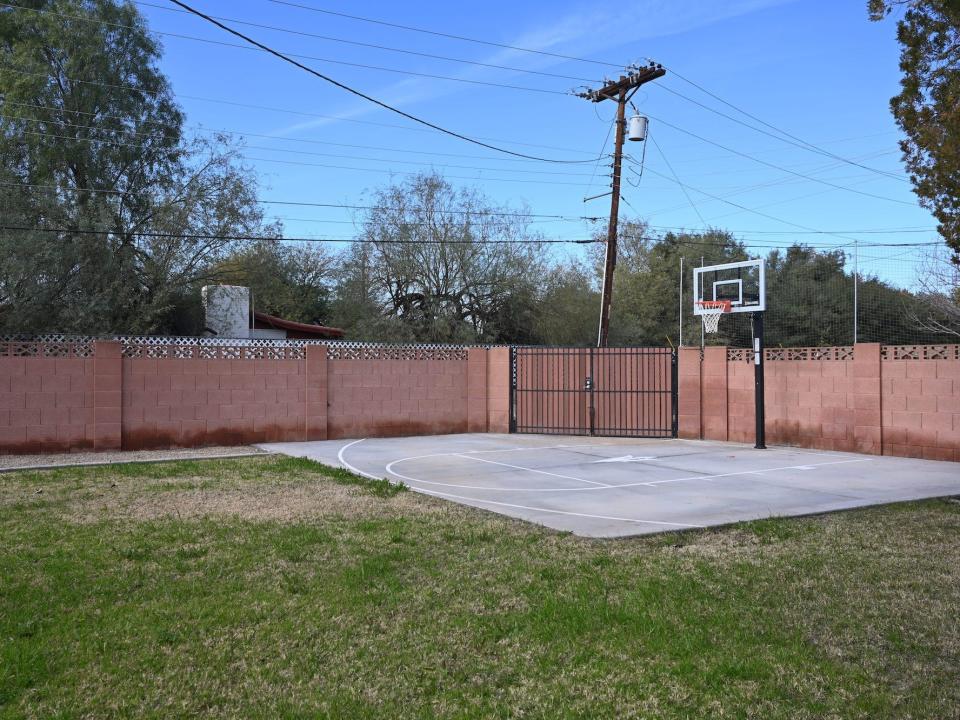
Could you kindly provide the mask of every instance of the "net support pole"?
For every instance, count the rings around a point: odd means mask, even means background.
[[[765,407],[764,384],[764,312],[752,312],[751,317],[753,341],[755,380],[755,449],[765,449]]]

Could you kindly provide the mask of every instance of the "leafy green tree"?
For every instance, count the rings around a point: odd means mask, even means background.
[[[93,333],[170,331],[178,325],[177,312],[200,286],[214,278],[210,268],[231,248],[224,235],[277,232],[277,228],[264,227],[253,177],[226,138],[189,139],[183,133],[183,114],[174,101],[169,83],[156,66],[161,52],[133,3],[104,0],[35,0],[16,8],[0,8],[0,179],[0,209],[30,231],[10,230],[0,234],[0,328],[10,332],[68,331]]]
[[[700,339],[700,321],[692,315],[693,300],[692,269],[703,257],[707,265],[747,259],[745,249],[730,235],[719,230],[702,233],[669,233],[661,237],[652,235],[644,223],[626,222],[621,228],[618,240],[619,249],[611,312],[610,345],[679,345],[680,300],[680,258],[684,257],[684,284],[683,293],[684,323],[683,334],[685,344],[698,344]],[[736,344],[742,341],[743,328],[736,318],[729,318],[721,326],[719,334],[705,337],[708,344]],[[602,249],[597,249],[597,257],[602,256]]]
[[[437,174],[424,174],[374,192],[356,246],[350,251],[340,288],[355,306],[376,308],[375,315],[391,319],[386,329],[381,322],[374,327],[420,341],[449,342],[527,342],[533,339],[535,316],[533,309],[544,262],[522,211],[496,207],[476,191],[456,188]],[[355,337],[364,320],[363,316],[344,324]],[[349,321],[350,309],[339,302],[336,317]]]
[[[960,262],[960,3],[956,0],[869,0],[868,9],[872,20],[881,20],[899,6],[906,9],[897,26],[898,39],[901,46],[900,67],[903,73],[900,93],[891,100],[892,113],[907,137],[900,143],[905,162],[921,204],[930,209],[938,221],[938,229],[954,253],[954,262]]]
[[[535,335],[537,344],[587,347],[595,344],[598,330],[600,295],[594,283],[592,270],[582,263],[568,262],[558,264],[545,273],[537,305]]]
[[[330,322],[330,294],[336,258],[322,246],[287,245],[275,240],[259,242],[236,250],[216,266],[215,271],[223,282],[250,287],[254,309],[295,321],[318,324]]]

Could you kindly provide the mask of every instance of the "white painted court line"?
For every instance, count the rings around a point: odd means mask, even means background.
[[[612,486],[608,484],[542,470],[515,465],[496,461],[489,460],[464,454],[456,454],[453,456],[467,459],[471,459],[480,462],[507,467],[509,468],[531,472],[559,478],[572,480],[593,485],[610,488]]]
[[[533,492],[554,492],[571,491],[583,489],[605,489],[613,486],[582,488],[571,487],[563,488],[513,488],[467,485],[459,483],[450,483],[417,479],[403,474],[394,469],[396,465],[400,463],[424,458],[456,456],[452,452],[450,454],[437,454],[425,456],[417,456],[395,460],[387,464],[385,468],[386,472],[410,483],[424,484],[461,489],[469,489],[492,492],[516,492],[520,491]]]
[[[873,458],[855,459],[830,462],[813,465],[794,465],[754,470],[749,470],[709,475],[698,475],[654,481],[641,481],[628,483],[575,488],[518,488],[464,485],[465,484],[434,481],[411,478],[395,470],[395,466],[401,463],[426,458],[450,456],[465,457],[456,453],[439,453],[427,455],[402,458],[388,463],[385,468],[386,472],[407,481],[421,484],[462,489],[470,489],[494,492],[522,492],[533,493],[580,492],[617,489],[643,486],[652,487],[679,482],[706,481],[731,477],[750,475],[761,475],[766,473],[790,470],[809,470],[824,466],[852,463],[870,462]],[[554,474],[544,471],[536,471],[545,474]]]
[[[342,466],[354,473],[372,480],[380,480],[383,478],[378,478],[363,471],[350,464],[344,457],[344,452],[349,448],[363,441],[366,438],[362,438],[346,444],[338,451],[337,457]]]
[[[432,491],[420,488],[414,488],[419,492],[430,495],[467,501],[480,504],[519,509],[569,516],[643,524],[647,524],[685,528],[702,528],[706,526],[672,522],[641,519],[599,515],[559,510],[484,500],[470,497]]]
[[[869,462],[873,458],[861,458],[808,465],[797,465],[710,475],[700,475],[654,481],[641,482],[576,488],[509,488],[482,486],[471,486],[455,483],[448,483],[418,479],[397,472],[394,468],[399,463],[431,457],[458,456],[464,458],[470,457],[460,453],[435,453],[426,455],[403,458],[388,463],[385,468],[386,472],[406,481],[413,483],[461,489],[472,489],[491,492],[521,492],[536,493],[559,492],[579,492],[616,489],[643,486],[654,487],[659,485],[700,480],[710,481],[717,479],[749,475],[760,475],[771,472],[800,469],[809,470],[824,466]],[[369,479],[378,480],[382,478],[367,473],[348,462],[345,457],[345,451],[365,440],[362,438],[346,444],[338,452],[338,461],[350,471]],[[532,447],[528,448],[515,448],[515,450],[529,450],[552,449],[548,447]],[[532,469],[513,466],[518,468],[550,475],[556,475],[545,471],[536,471]],[[485,462],[493,462],[475,458],[471,458]],[[433,492],[432,494],[442,495],[445,493]],[[430,491],[420,488],[424,493]],[[479,500],[471,498],[480,502],[492,502]]]
[[[811,470],[819,467],[842,464],[869,462],[873,458],[865,458],[821,463],[814,465],[794,465],[763,469],[711,475],[693,476],[692,477],[668,479],[643,483],[631,483],[611,486],[615,488],[628,487],[640,485],[654,486],[677,482],[699,480],[706,480],[711,481],[715,479],[745,475],[761,475],[767,473],[788,470]]]

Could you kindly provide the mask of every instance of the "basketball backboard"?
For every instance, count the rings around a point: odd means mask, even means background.
[[[700,303],[704,301],[729,301],[732,313],[759,312],[765,310],[765,278],[764,261],[759,259],[694,268],[694,315],[703,315],[704,309]]]

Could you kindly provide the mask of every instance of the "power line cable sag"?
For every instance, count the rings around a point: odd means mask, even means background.
[[[275,4],[293,7],[333,16],[424,34],[532,54],[620,69],[622,64],[529,48],[472,37],[443,32],[335,11],[290,0],[268,0]],[[730,108],[780,134],[780,140],[787,138],[805,149],[881,174],[889,175],[881,170],[862,165],[824,149],[770,123],[728,101],[680,73],[674,68],[660,63],[670,74]],[[665,84],[661,87],[724,117],[730,117],[670,89]],[[770,134],[753,126],[741,122],[744,126],[765,134]],[[908,181],[903,177],[888,175],[896,180]],[[648,57],[644,57],[648,61],[652,60]]]
[[[320,79],[356,96],[417,123],[461,140],[498,152],[518,157],[545,162],[565,164],[591,163],[596,159],[582,160],[573,160],[541,157],[509,150],[468,136],[436,124],[400,109],[343,83],[300,62],[289,55],[274,49],[225,24],[179,0],[168,0],[172,3],[200,18],[241,39],[247,43],[284,61]],[[27,10],[32,9],[6,4],[7,6]],[[491,84],[480,81],[466,81],[484,84]],[[218,41],[203,41],[224,44]],[[374,68],[382,70],[391,70],[384,68]]]
[[[371,43],[362,42],[333,36],[324,35],[288,28],[251,22],[238,19],[212,15],[215,19],[236,24],[328,41],[410,55],[451,62],[554,78],[593,83],[600,82],[597,79],[566,75],[464,59],[387,46]],[[169,12],[187,13],[187,11],[177,8],[171,8],[140,0],[135,0],[135,4],[158,9]]]
[[[418,161],[325,153],[254,145],[244,145],[244,150],[249,149],[292,154],[339,158],[382,163],[396,163],[410,165],[416,165],[440,169],[450,168],[492,172],[517,173],[539,175],[554,175],[570,177],[588,177],[587,173],[579,173],[511,168],[483,167],[453,164],[442,164]],[[60,139],[86,143],[99,143],[115,146],[142,149],[148,149],[148,146],[134,143],[127,143],[108,138],[85,138],[22,130],[20,134],[55,139]],[[390,169],[366,168],[283,160],[271,158],[257,158],[241,153],[240,156],[248,160],[307,166],[375,172],[390,172]],[[71,127],[84,128],[97,131],[109,132],[99,128],[68,123],[62,123]],[[478,178],[471,179],[511,182],[517,181],[509,178]],[[9,119],[10,117],[0,113],[0,118]],[[555,184],[550,181],[542,180],[543,184]],[[412,174],[395,170],[402,174]],[[578,183],[561,183],[565,184],[580,184]]]
[[[178,98],[257,110],[295,115],[305,117],[391,128],[412,132],[439,133],[439,131],[427,128],[355,119],[291,109],[237,102],[229,100],[177,93]],[[481,136],[476,136],[480,139],[513,145],[593,155],[588,151],[578,149]],[[61,76],[65,81],[100,87],[131,90],[154,96],[161,94],[133,86],[80,79],[72,76]],[[5,68],[5,72],[11,72],[23,75],[46,78],[50,75],[46,73],[32,72],[14,68]],[[337,144],[313,140],[289,138],[280,138],[295,142],[312,142],[324,144]],[[501,158],[506,161],[527,162],[531,161],[512,158]],[[396,152],[424,152],[397,149]],[[367,146],[349,145],[349,147],[369,147]],[[593,158],[583,162],[595,162]],[[443,154],[441,153],[425,153],[429,154]],[[14,103],[7,101],[9,105]]]
[[[592,244],[600,241],[593,239],[533,239],[517,240],[472,238],[467,240],[449,239],[400,239],[378,240],[362,238],[283,237],[239,234],[176,233],[164,232],[142,231],[119,232],[107,230],[0,225],[0,230],[81,235],[105,235],[130,236],[169,239],[282,242],[314,242],[380,244],[410,244],[414,245],[455,244],[485,245],[492,244],[504,245],[539,244]]]
[[[467,142],[499,152],[519,157],[553,163],[576,163],[593,162],[593,160],[566,160],[547,158],[520,153],[486,143],[448,129],[406,112],[336,80],[275,50],[264,44],[214,19],[180,0],[168,0],[174,4],[189,11],[202,19],[247,42],[268,52],[276,57],[309,73],[320,79],[383,108],[426,126]]]
[[[456,82],[532,92],[565,96],[571,94],[566,91],[469,79],[373,65],[340,60],[284,51],[284,55],[291,58],[298,58],[364,69]],[[0,3],[0,7],[7,7],[13,9],[49,15],[75,21],[86,22],[124,29],[136,29],[131,26],[99,19],[65,14],[47,10],[35,9],[8,3]],[[152,30],[157,35],[196,42],[253,51],[262,51],[262,49],[240,44],[204,38],[166,31]]]
[[[671,88],[664,84],[653,84],[658,88],[681,98],[706,110],[753,130],[795,147],[816,153],[897,181],[908,183],[910,181],[901,175],[862,164],[805,142],[792,140],[756,127],[725,113],[710,107]]]
[[[179,233],[144,231],[117,232],[112,230],[80,229],[76,228],[0,225],[0,230],[33,233],[51,233],[73,235],[122,235],[163,239],[210,240],[265,242],[340,243],[432,245],[439,244],[467,244],[476,245],[495,244],[499,245],[544,244],[601,244],[606,241],[597,238],[581,239],[565,239],[545,238],[521,240],[489,239],[405,239],[375,240],[366,238],[286,237],[241,234]],[[941,246],[940,242],[910,243],[860,244],[860,247],[916,247]],[[677,244],[697,246],[715,246],[717,242],[679,238],[673,238]],[[661,235],[623,235],[653,242],[664,240]],[[748,246],[781,249],[783,245],[764,245],[749,242]],[[836,250],[850,245],[839,246],[835,245],[825,246]]]
[[[286,0],[268,0],[274,3],[339,17],[420,33],[494,47],[513,50],[561,59],[576,61],[618,68],[622,68],[622,64],[611,63],[541,50],[530,49],[507,44],[436,31],[348,14]]]
[[[848,186],[840,185],[774,164],[738,150],[729,147],[677,126],[664,120],[656,118],[648,113],[650,118],[665,126],[736,155],[779,171],[807,180],[828,186],[838,190],[842,190],[864,196],[913,207],[917,207],[916,203],[857,190]]]

